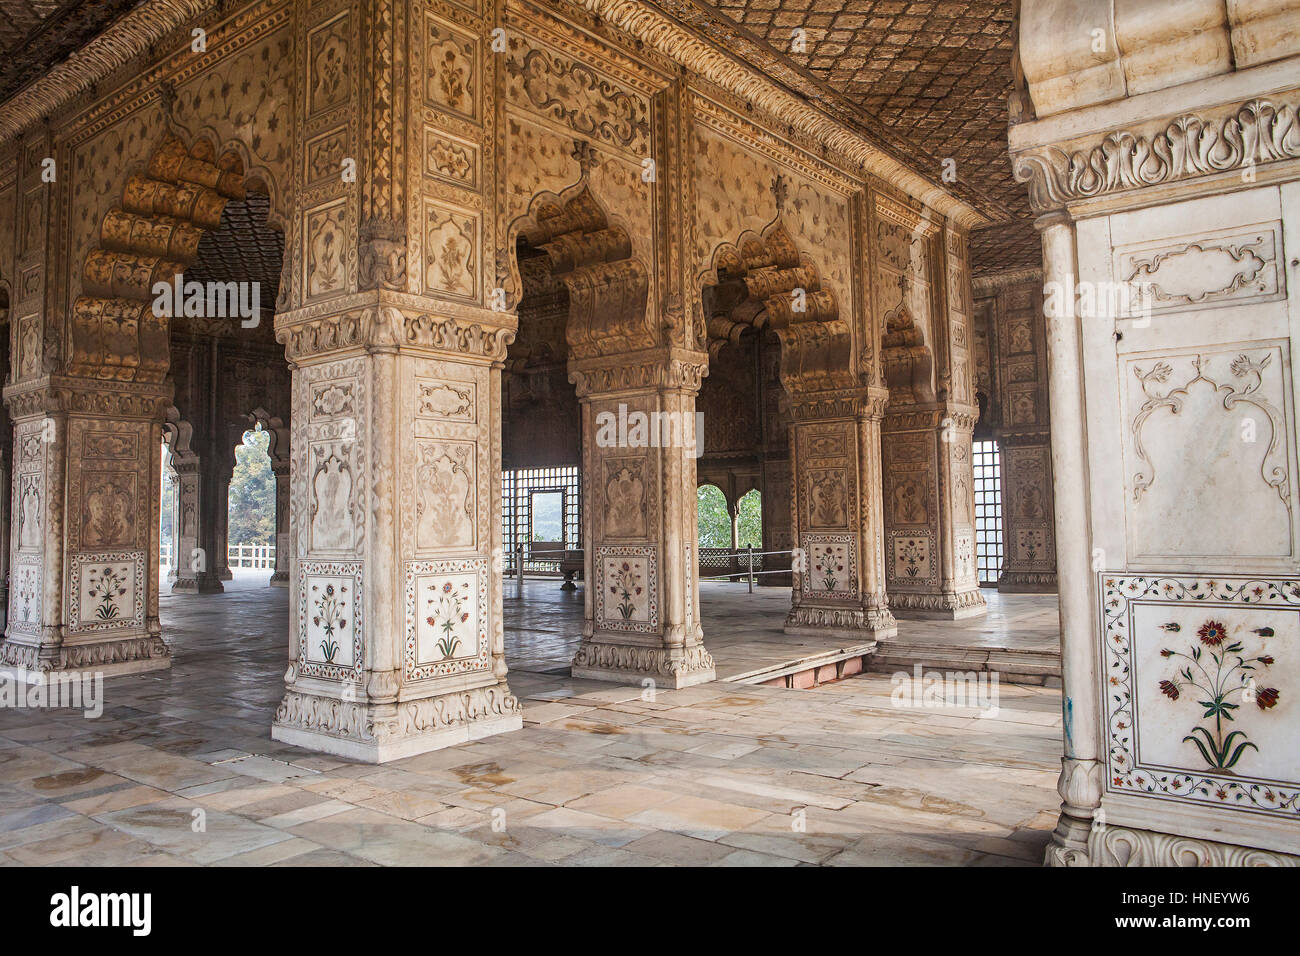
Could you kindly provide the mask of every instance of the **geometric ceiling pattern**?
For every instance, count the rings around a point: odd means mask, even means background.
[[[285,237],[283,233],[265,224],[270,208],[270,197],[264,194],[248,192],[244,201],[229,200],[223,208],[219,228],[202,234],[196,258],[185,274],[185,280],[199,282],[257,282],[258,298],[261,309],[274,310],[282,268]]]
[[[90,39],[105,29],[117,18],[138,4],[136,0],[0,0],[0,101],[7,99],[27,84],[39,78]]]

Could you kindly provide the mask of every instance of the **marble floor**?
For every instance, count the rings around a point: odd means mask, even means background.
[[[1059,678],[1059,621],[1056,595],[1004,594],[985,588],[988,614],[958,621],[907,620],[900,622],[898,636],[882,641],[882,650],[901,665],[915,660],[945,666],[965,661],[973,668],[1004,658],[1041,658],[1047,670]],[[714,658],[719,680],[736,681],[762,674],[786,662],[815,657],[849,646],[839,639],[786,635],[782,629],[790,604],[789,588],[757,587],[751,594],[744,583],[706,582],[700,584],[701,610],[706,644]],[[580,641],[584,591],[562,591],[558,579],[526,578],[523,597],[520,601],[513,581],[507,583],[504,606],[507,661],[511,669],[565,675]]]
[[[642,699],[642,690],[546,673],[564,654],[538,651],[513,669],[510,686],[524,700],[524,730],[379,766],[326,757],[272,741],[268,728],[282,689],[287,592],[266,588],[260,573],[217,596],[164,596],[162,614],[175,657],[171,670],[107,681],[103,715],[91,720],[72,710],[0,709],[0,863],[7,865],[717,865],[1036,865],[1055,820],[1061,735],[1058,690],[1002,684],[994,709],[900,706],[887,675],[865,674],[807,691],[719,682]],[[561,611],[514,609],[513,616],[534,614],[537,636],[559,625]]]

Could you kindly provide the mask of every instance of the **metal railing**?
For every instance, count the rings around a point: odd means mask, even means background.
[[[744,558],[744,569],[721,575],[699,575],[698,580],[733,580],[743,576],[747,582],[749,593],[753,592],[755,577],[767,574],[790,574],[792,569],[784,568],[764,570],[756,569],[755,559],[767,556],[789,555],[793,558],[795,552],[790,550],[756,551],[753,547],[743,549],[707,549],[714,558],[724,556],[734,559]],[[584,555],[584,548],[540,552],[536,551],[528,552],[528,557],[535,559],[543,555],[561,565],[575,555]],[[522,598],[526,547],[522,544],[517,547],[515,564],[516,598]]]
[[[227,568],[275,569],[276,565],[276,545],[229,545],[227,551]],[[161,567],[171,569],[176,565],[172,543],[168,541],[161,544],[159,554]]]
[[[753,591],[755,577],[767,574],[789,574],[792,570],[787,568],[763,570],[755,570],[754,559],[768,556],[789,555],[793,558],[794,550],[757,551],[750,547],[749,548],[726,551],[722,549],[708,549],[715,555],[726,554],[736,558],[745,558],[745,567],[742,571],[716,575],[699,575],[699,581],[712,580],[726,580],[733,581],[738,577],[742,576],[746,579],[749,593]]]

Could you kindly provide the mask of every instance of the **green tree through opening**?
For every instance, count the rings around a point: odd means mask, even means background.
[[[275,481],[269,456],[269,433],[260,428],[244,433],[244,442],[236,448],[236,462],[229,487],[228,504],[229,511],[228,536],[230,545],[269,545],[274,543],[276,530],[275,501]]]
[[[710,484],[697,487],[698,543],[700,547],[717,548],[729,548],[731,543],[731,527],[725,497],[719,488]]]

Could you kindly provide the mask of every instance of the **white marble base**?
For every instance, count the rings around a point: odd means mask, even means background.
[[[522,714],[515,714],[497,718],[473,720],[462,724],[386,741],[352,739],[278,723],[272,724],[271,735],[272,739],[314,751],[369,763],[384,763],[480,739],[497,734],[522,729]]]
[[[172,666],[170,657],[161,657],[119,662],[108,664],[64,670],[35,670],[20,666],[0,665],[0,678],[6,678],[30,685],[46,685],[54,681],[64,681],[84,676],[94,677],[99,676],[106,678],[168,669]]]
[[[713,658],[702,645],[673,650],[668,648],[590,640],[584,640],[574,657],[570,673],[575,678],[596,680],[643,687],[646,681],[652,681],[657,688],[678,689],[714,681],[716,674]]]

